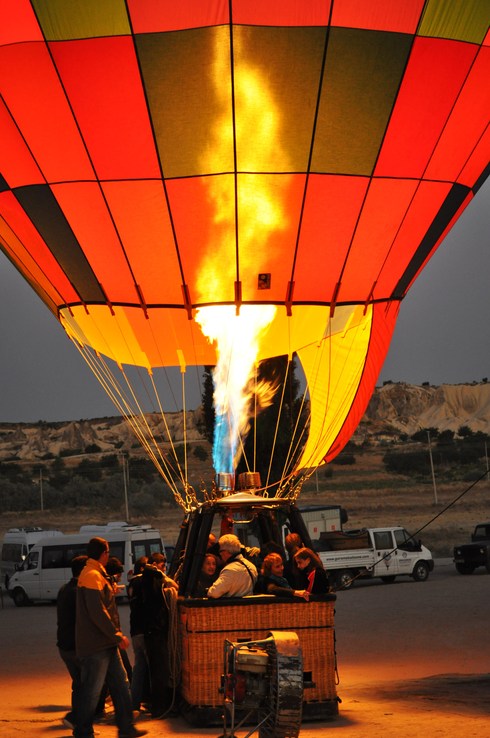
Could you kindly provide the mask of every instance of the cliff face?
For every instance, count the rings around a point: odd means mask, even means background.
[[[483,383],[468,385],[417,386],[400,383],[388,383],[375,391],[358,431],[363,434],[383,433],[394,436],[404,433],[410,435],[421,429],[433,427],[440,431],[447,430],[457,431],[461,426],[467,426],[474,432],[490,433],[490,383]]]
[[[456,431],[462,426],[467,426],[474,432],[480,431],[490,435],[490,383],[466,385],[417,386],[400,383],[389,383],[376,389],[365,414],[355,435],[354,440],[370,438],[374,444],[380,436],[396,438],[403,434],[411,435],[420,429],[434,427],[441,431],[448,430]],[[65,422],[28,424],[0,423],[0,460],[18,459],[27,461],[95,450],[110,452],[125,451],[137,454],[140,445],[125,420],[120,417]],[[186,432],[188,440],[198,443],[204,441],[198,429],[201,413],[199,409],[186,413]],[[184,437],[183,414],[168,414],[166,418],[172,440],[178,444]],[[163,421],[157,415],[151,415],[146,418],[156,438],[166,441],[168,437]]]
[[[141,444],[136,438],[127,422],[121,417],[107,417],[107,418],[66,422],[28,424],[0,423],[0,460],[18,459],[25,461],[78,453],[84,453],[96,450],[111,453],[122,451],[135,453],[141,450]],[[166,419],[172,441],[177,444],[184,439],[184,420],[182,414],[167,414]],[[203,438],[197,428],[201,414],[200,410],[186,412],[186,438],[191,441],[199,441]],[[165,425],[158,415],[148,415],[146,419],[156,439],[168,440],[168,434]]]

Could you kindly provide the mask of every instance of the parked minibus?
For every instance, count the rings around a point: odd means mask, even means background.
[[[63,535],[61,531],[53,529],[45,529],[41,527],[34,526],[32,527],[22,527],[10,528],[5,534],[3,539],[0,563],[0,582],[6,586],[9,577],[14,573],[16,569],[26,558],[33,545],[43,538]]]
[[[8,581],[7,590],[17,606],[24,606],[39,601],[55,601],[60,587],[71,578],[71,561],[76,556],[86,554],[87,541],[96,536],[103,537],[110,543],[110,555],[116,557],[123,563],[124,569],[120,584],[127,584],[135,563],[141,556],[149,556],[155,552],[165,552],[160,532],[148,525],[136,526],[120,523],[96,526],[82,526],[82,532],[39,540],[32,548],[26,559]]]

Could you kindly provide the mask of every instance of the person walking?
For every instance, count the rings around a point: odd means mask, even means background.
[[[129,684],[119,650],[129,648],[129,639],[120,630],[114,591],[105,569],[109,556],[109,544],[104,538],[95,537],[89,540],[87,548],[88,560],[78,579],[76,621],[76,652],[81,664],[81,683],[80,700],[76,722],[73,734],[76,738],[92,738],[94,717],[97,704],[104,682],[106,681],[113,701],[119,738],[138,738],[147,734],[147,731],[136,728],[134,724]]]

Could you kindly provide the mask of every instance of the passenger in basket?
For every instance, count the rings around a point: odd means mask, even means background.
[[[207,546],[207,552],[215,555],[219,557],[219,543],[214,533],[210,533],[209,536]]]
[[[304,572],[299,570],[294,559],[295,554],[303,545],[301,538],[298,533],[289,533],[285,539],[285,546],[288,553],[288,559],[285,565],[284,574],[289,583],[293,589],[302,589],[306,587],[308,583]]]
[[[208,588],[208,597],[212,598],[229,597],[242,597],[253,593],[253,589],[257,580],[258,576],[256,567],[241,554],[241,543],[237,536],[233,534],[225,534],[219,538],[219,546],[220,556],[224,563],[217,580]]]
[[[302,571],[306,573],[308,581],[307,589],[310,594],[325,594],[331,592],[331,587],[328,576],[318,555],[310,548],[303,547],[297,551],[294,557],[297,567]]]
[[[218,576],[218,561],[216,555],[210,553],[205,554],[196,590],[196,597],[200,597],[202,598],[207,597],[207,593],[209,588],[216,580]]]
[[[261,574],[259,577],[255,591],[258,594],[269,594],[281,597],[309,599],[309,593],[306,589],[298,590],[293,590],[284,575],[284,564],[281,556],[277,553],[270,553],[264,559]]]

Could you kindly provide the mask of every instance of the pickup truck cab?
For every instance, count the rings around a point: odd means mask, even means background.
[[[319,555],[325,568],[335,581],[337,588],[348,589],[358,577],[371,578],[379,577],[384,583],[393,583],[397,576],[410,576],[416,581],[425,581],[434,567],[433,559],[430,551],[401,527],[386,527],[384,528],[369,528],[351,531],[324,533],[320,536]]]
[[[471,537],[471,543],[455,546],[453,551],[455,567],[460,574],[467,575],[472,574],[476,568],[484,566],[490,574],[490,522],[477,524]]]

